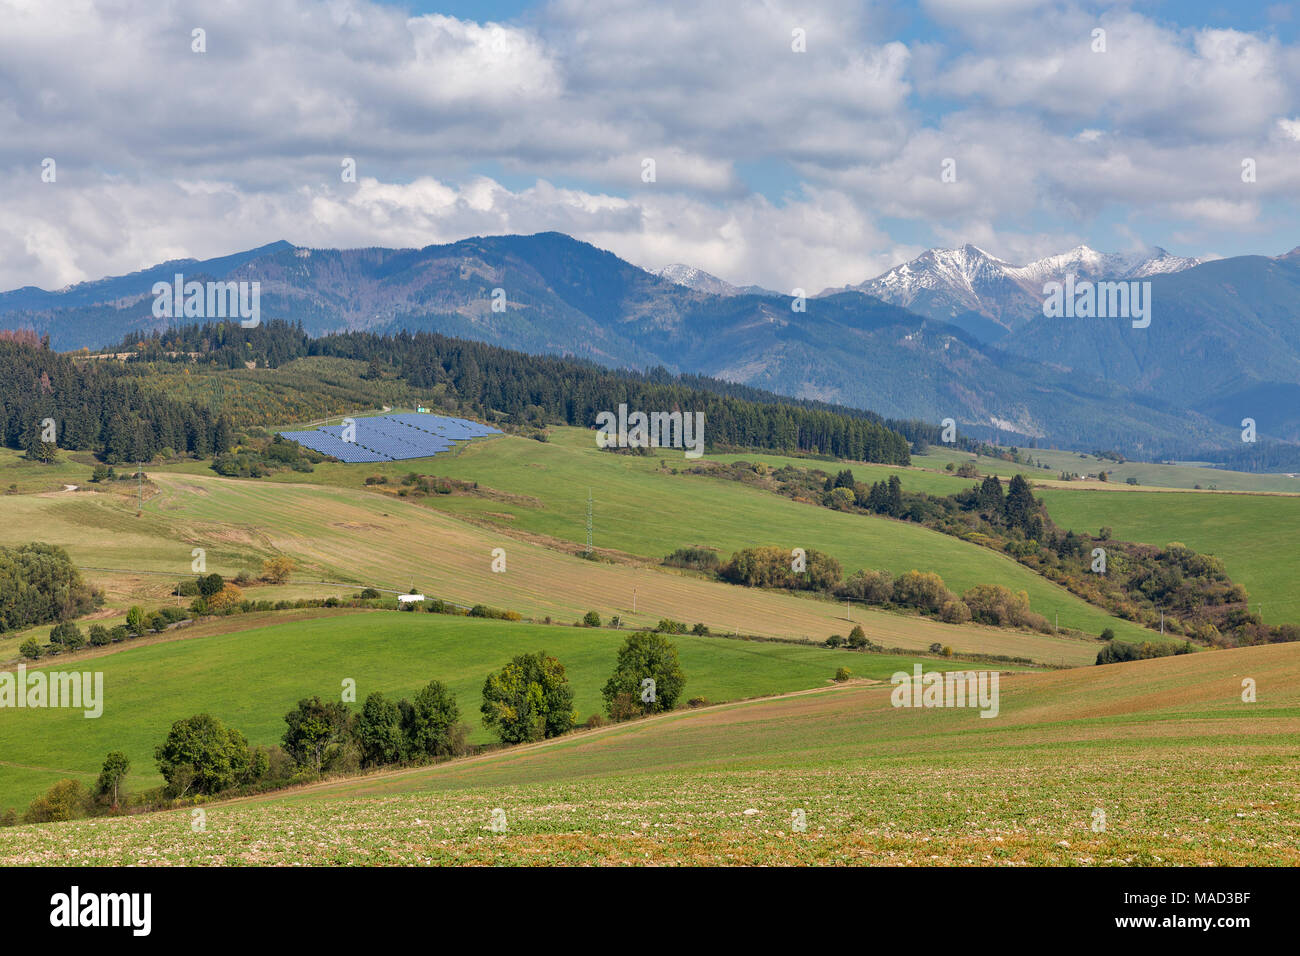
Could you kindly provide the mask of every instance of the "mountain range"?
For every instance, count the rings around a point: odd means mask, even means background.
[[[1085,245],[1020,266],[1013,265],[969,243],[957,249],[931,249],[911,261],[892,268],[880,276],[843,289],[824,292],[857,291],[965,329],[984,342],[994,342],[1042,314],[1044,282],[1063,281],[1070,274],[1081,280],[1132,280],[1179,272],[1201,264],[1203,260],[1174,256],[1159,247],[1133,254],[1101,253]]]
[[[973,312],[1004,331],[993,344],[962,322],[926,313],[939,304],[938,285],[919,283],[921,258],[872,281],[902,289],[908,276],[936,294],[912,297],[909,309],[856,287],[809,298],[800,312],[788,295],[711,285],[707,273],[674,266],[655,274],[562,233],[477,238],[419,249],[308,249],[281,241],[218,259],[170,261],[139,272],[49,291],[29,287],[0,294],[0,326],[36,329],[60,349],[99,348],[170,323],[153,315],[152,283],[171,279],[261,282],[261,317],[296,320],[312,335],[344,330],[435,331],[533,352],[577,355],[607,366],[666,369],[710,375],[786,394],[867,408],[893,418],[956,419],[966,431],[1082,448],[1120,450],[1131,457],[1183,458],[1206,449],[1240,449],[1240,418],[1254,417],[1261,438],[1300,441],[1300,255],[1239,257],[1189,265],[1160,251],[1140,258],[1108,257],[1083,249],[1026,266],[1010,266],[973,247],[928,252],[929,261],[968,278],[987,314]],[[1031,284],[1063,267],[1082,274],[1151,277],[1154,321],[1146,330],[1108,319],[1048,319],[1016,302]]]

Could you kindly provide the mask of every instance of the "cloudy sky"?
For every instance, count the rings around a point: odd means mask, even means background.
[[[1182,255],[1280,254],[1300,244],[1300,3],[1155,2],[1107,3],[992,0],[773,2],[374,2],[370,0],[0,0],[0,290],[27,285],[55,288],[180,257],[212,257],[282,239],[310,247],[420,246],[484,234],[566,231],[650,269],[685,261],[739,284],[815,290],[867,279],[931,246],[971,242],[1017,263],[1085,243],[1108,252],[1154,245]],[[355,161],[355,181],[344,181],[346,159]]]

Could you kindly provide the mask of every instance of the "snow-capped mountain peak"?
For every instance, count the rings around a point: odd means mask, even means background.
[[[847,287],[925,315],[961,326],[984,340],[992,340],[1041,314],[1042,288],[1047,281],[1060,281],[1071,273],[1078,279],[1135,279],[1181,271],[1200,264],[1202,260],[1175,256],[1158,247],[1130,253],[1103,253],[1084,245],[1019,266],[999,258],[969,242],[957,249],[934,248],[868,281]]]

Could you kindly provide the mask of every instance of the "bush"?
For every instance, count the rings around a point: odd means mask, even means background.
[[[279,555],[264,561],[262,567],[262,578],[269,583],[276,584],[282,584],[288,581],[295,567],[294,561],[290,557]]]
[[[945,603],[940,613],[941,619],[945,622],[955,624],[962,624],[970,622],[972,618],[971,608],[962,600],[953,600]]]
[[[600,727],[605,726],[607,722],[604,716],[598,712],[593,712],[584,724],[589,729],[596,729]]]
[[[359,597],[363,600],[371,600],[380,598],[380,594],[376,589],[370,588],[365,588],[360,593]]]
[[[709,705],[707,698],[700,696],[691,698],[688,702],[688,706],[692,708],[704,707]]]
[[[122,625],[116,625],[110,631],[110,637],[112,642],[117,643],[123,642],[130,637],[130,633],[126,626]]]
[[[826,647],[837,648],[844,645],[845,641],[841,635],[833,634],[824,642]]]
[[[72,650],[85,646],[85,637],[75,623],[69,621],[57,624],[52,628],[49,637],[50,643],[62,646]]]
[[[80,782],[72,779],[64,779],[56,783],[43,795],[33,800],[23,818],[25,823],[40,823],[71,820],[84,816],[88,809],[90,794]]]
[[[25,658],[31,660],[38,660],[42,654],[42,648],[39,642],[34,638],[29,637],[19,645],[19,653]]]
[[[1020,626],[1030,624],[1028,617],[1030,613],[1028,594],[1023,591],[1016,593],[1001,585],[977,585],[963,594],[963,601],[967,604],[973,619],[981,623],[997,626]]]
[[[710,633],[710,629],[704,623],[700,622],[695,625],[692,629],[693,634],[701,636],[708,636]]]
[[[599,614],[594,610],[590,610],[584,615],[583,622],[583,626],[588,627],[600,627],[602,622]]]
[[[705,571],[716,571],[720,565],[720,561],[716,553],[708,549],[687,547],[678,549],[665,557],[662,563],[667,566],[684,568]]]
[[[684,623],[675,621],[670,619],[662,619],[655,628],[656,632],[665,633],[684,634],[688,630]]]
[[[846,667],[841,666],[836,670],[834,678],[835,682],[844,682],[851,678],[851,671]]]
[[[893,600],[900,605],[909,606],[933,613],[939,612],[948,601],[954,600],[956,596],[947,589],[941,577],[934,573],[912,570],[900,576],[894,583]]]
[[[110,632],[104,625],[96,623],[90,626],[88,634],[88,638],[90,645],[97,647],[108,645],[111,641],[111,636]]]

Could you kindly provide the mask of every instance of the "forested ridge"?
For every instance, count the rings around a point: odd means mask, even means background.
[[[154,362],[178,363],[209,371],[255,366],[269,369],[305,356],[326,356],[367,362],[366,378],[396,377],[417,391],[442,386],[461,411],[512,425],[565,424],[591,428],[598,413],[626,404],[631,410],[705,412],[708,447],[758,448],[907,465],[911,441],[938,441],[940,428],[926,423],[887,421],[871,412],[788,398],[702,376],[608,369],[574,358],[529,355],[495,346],[428,333],[387,335],[347,333],[312,339],[299,326],[277,320],[249,330],[232,323],[179,326],[145,337],[128,337],[116,351],[130,353],[127,363],[79,354],[63,355],[29,342],[0,341],[0,397],[5,445],[41,455],[41,421],[51,417],[58,425],[58,448],[93,449],[109,462],[148,460],[167,450],[204,456],[229,449],[233,422],[212,405],[179,403],[155,388],[142,387]]]

